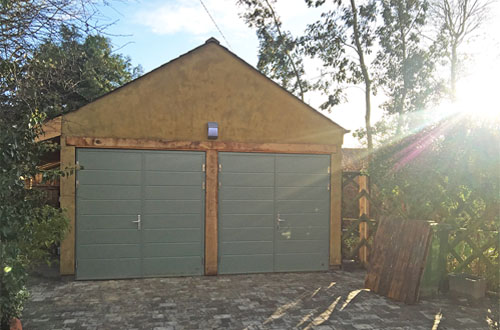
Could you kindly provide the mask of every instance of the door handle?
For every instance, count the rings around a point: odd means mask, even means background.
[[[137,220],[131,222],[138,224],[137,225],[137,230],[141,230],[141,215],[137,215]]]
[[[278,213],[277,216],[277,228],[280,229],[280,223],[286,221],[285,219],[281,219],[280,217],[280,213]]]

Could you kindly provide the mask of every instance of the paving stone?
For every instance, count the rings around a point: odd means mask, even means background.
[[[376,329],[372,326],[367,324],[353,324],[354,328],[358,330],[371,330]]]
[[[478,321],[468,318],[457,318],[456,320],[461,323],[469,324],[473,323],[471,324],[476,324],[477,322]]]
[[[401,307],[397,305],[386,304],[384,305],[391,309],[396,310],[400,309]]]
[[[488,329],[487,318],[498,320],[498,301],[486,299],[475,303],[449,299],[445,296],[423,300],[415,305],[408,306],[365,291],[360,291],[354,299],[347,301],[348,294],[363,288],[365,272],[328,271],[323,272],[238,275],[223,275],[212,277],[188,277],[107,281],[75,281],[66,277],[48,278],[41,276],[31,276],[28,286],[31,292],[31,297],[26,304],[22,319],[24,328],[45,330],[58,329],[81,330],[148,329],[170,330],[221,329],[300,329],[341,330],[385,329],[402,330],[431,329],[436,314],[441,312],[442,316],[438,329]]]

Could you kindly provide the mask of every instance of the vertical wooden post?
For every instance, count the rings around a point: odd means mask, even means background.
[[[342,263],[342,255],[341,251],[342,241],[342,223],[341,206],[342,182],[341,153],[339,152],[331,154],[330,198],[331,207],[330,214],[330,266],[340,267]]]
[[[369,200],[364,196],[359,199],[359,216],[361,217],[364,215],[368,220],[369,216]],[[359,192],[366,191],[366,193],[369,193],[368,182],[368,178],[364,175],[360,175],[358,178]],[[364,239],[368,239],[368,222],[360,222],[359,225],[360,241]],[[368,250],[366,244],[360,248],[359,253],[359,257],[362,264],[366,265],[368,261]]]
[[[60,247],[60,275],[71,275],[75,273],[75,192],[75,174],[74,173],[60,178],[60,205],[61,209],[65,210],[67,216],[70,220],[69,230]],[[70,146],[66,146],[64,139],[61,138],[61,148],[60,152],[61,170],[71,169],[75,170],[75,147]]]
[[[216,150],[207,150],[206,155],[206,181],[205,214],[205,275],[217,275],[218,257],[218,154]]]

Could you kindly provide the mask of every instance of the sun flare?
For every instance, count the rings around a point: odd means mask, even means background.
[[[489,60],[485,60],[476,63],[473,71],[458,81],[457,87],[456,100],[453,104],[454,112],[461,114],[468,115],[475,120],[500,121],[500,102],[497,100],[500,95],[500,90],[498,87],[498,78],[500,75],[500,58],[491,58],[490,56]]]
[[[498,99],[500,91],[494,81],[495,77],[500,76],[500,72],[496,73],[492,72],[488,74],[481,72],[477,72],[460,81],[457,85],[456,101],[442,101],[439,107],[440,118],[444,117],[447,118],[454,117],[457,115],[462,115],[467,117],[467,119],[479,122],[491,122],[500,123],[500,103]]]

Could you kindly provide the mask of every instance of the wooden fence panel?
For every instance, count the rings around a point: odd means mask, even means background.
[[[426,221],[395,219],[384,218],[380,222],[375,237],[369,265],[365,283],[365,287],[377,293],[388,297],[397,301],[401,301],[409,304],[417,302],[419,294],[419,288],[426,262],[427,255],[431,238],[431,225]]]
[[[344,260],[354,260],[359,263],[366,266],[371,248],[370,243],[377,226],[376,221],[370,218],[370,213],[373,208],[371,201],[369,182],[368,177],[358,172],[343,172],[342,209],[342,217],[343,221],[342,226],[342,256]]]

